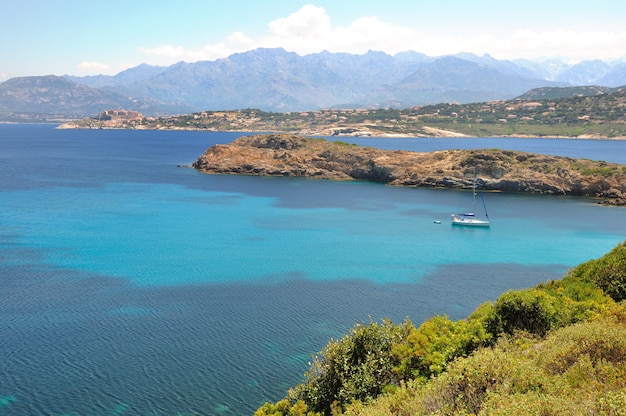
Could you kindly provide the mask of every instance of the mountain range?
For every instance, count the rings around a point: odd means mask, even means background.
[[[463,54],[439,57],[431,57],[415,52],[405,52],[394,55],[373,51],[359,55],[323,52],[302,56],[277,47],[273,49],[258,49],[216,60],[191,63],[182,62],[165,67],[143,64],[111,76],[103,75],[82,77],[68,76],[25,77],[9,79],[0,85],[0,118],[17,118],[38,115],[56,115],[68,117],[90,116],[104,110],[118,108],[140,111],[147,115],[184,113],[197,111],[254,108],[278,112],[312,110],[326,108],[400,108],[444,102],[470,103],[514,98],[531,90],[544,87],[598,86],[611,87],[626,85],[626,62],[587,61],[572,65],[556,60],[532,61],[503,61],[484,55]]]

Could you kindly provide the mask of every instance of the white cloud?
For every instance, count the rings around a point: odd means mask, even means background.
[[[326,12],[323,8],[310,5],[305,5],[298,11],[285,18],[279,18],[269,23],[268,26],[271,36],[276,39],[287,40],[294,38],[299,39],[311,39],[313,40],[323,38],[332,30],[330,19]]]
[[[235,32],[228,37],[226,41],[214,45],[210,44],[205,45],[202,50],[195,52],[190,51],[187,55],[191,60],[194,56],[199,60],[213,60],[229,56],[234,53],[247,51],[258,47],[256,42],[252,39],[247,37],[243,32]]]
[[[0,82],[2,82],[8,79],[9,79],[10,75],[6,73],[2,72],[0,72]]]
[[[356,20],[346,27],[338,26],[333,28],[329,17],[324,9],[311,6],[305,6],[297,12],[284,19],[278,19],[270,22],[269,27],[270,34],[262,42],[263,46],[274,47],[281,47],[302,54],[319,52],[323,50],[334,52],[364,53],[370,50],[381,50],[389,53],[393,53],[403,50],[402,45],[408,39],[415,36],[415,32],[411,29],[397,26],[381,21],[376,17],[363,17]]]
[[[90,73],[94,73],[99,71],[102,72],[107,71],[110,69],[109,65],[103,63],[91,61],[87,61],[89,62],[81,62],[81,63],[77,65],[77,67],[80,71]]]
[[[342,48],[359,53],[363,53],[369,50],[375,50],[384,51],[388,53],[395,53],[409,49],[410,40],[417,37],[417,33],[412,29],[399,26],[384,22],[375,17],[365,17],[356,20],[346,28],[339,27],[333,31],[333,37],[339,41],[338,49]]]
[[[333,26],[330,17],[324,8],[307,5],[288,16],[269,21],[266,33],[256,38],[251,38],[242,32],[235,32],[222,41],[196,49],[188,49],[182,46],[164,45],[140,50],[162,64],[169,64],[179,61],[213,60],[260,47],[281,47],[302,55],[327,50],[333,52],[364,53],[370,50],[383,51],[390,54],[408,50],[412,50],[434,56],[468,52],[480,55],[487,53],[499,59],[534,58],[557,56],[576,61],[588,59],[612,59],[625,57],[626,32],[577,32],[570,30],[556,30],[542,31],[510,28],[508,32],[493,33],[486,31],[451,31],[444,25],[438,26],[426,25],[413,27],[405,27],[382,21],[374,16],[357,18],[346,26]]]
[[[242,32],[234,32],[223,41],[215,44],[208,44],[199,50],[187,49],[181,46],[163,45],[152,48],[139,49],[142,53],[151,57],[162,64],[183,60],[191,61],[198,60],[213,60],[226,57],[238,52],[242,52],[261,47],[273,48],[281,47],[302,55],[327,50],[334,52],[364,53],[370,50],[380,50],[393,53],[408,49],[408,40],[415,37],[415,32],[411,29],[393,25],[382,21],[375,17],[364,17],[356,20],[346,27],[333,27],[330,18],[324,8],[307,5],[285,18],[280,18],[269,22],[267,33],[256,39],[251,38]]]
[[[246,48],[253,47],[255,43],[254,39],[249,38],[242,32],[235,32],[228,37],[228,44],[236,48]]]
[[[166,45],[162,45],[152,48],[140,48],[141,52],[147,55],[151,55],[155,56],[159,58],[172,59],[176,59],[181,58],[187,55],[188,53],[184,48],[180,46]]]
[[[259,46],[254,40],[249,38],[241,32],[235,32],[229,36],[225,41],[215,44],[208,44],[199,49],[186,49],[182,46],[166,45],[162,45],[152,48],[139,48],[140,52],[152,58],[150,63],[154,64],[163,65],[174,63],[182,60],[190,62],[204,60],[213,60],[229,56],[235,53],[254,49]]]

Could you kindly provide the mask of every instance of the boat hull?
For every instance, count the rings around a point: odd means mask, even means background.
[[[469,227],[490,227],[490,220],[479,219],[472,216],[468,216],[452,214],[452,225],[462,226]]]

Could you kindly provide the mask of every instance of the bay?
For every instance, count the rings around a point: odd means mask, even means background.
[[[626,209],[602,207],[582,198],[487,194],[487,202],[493,224],[490,230],[458,229],[448,225],[449,214],[468,207],[468,192],[392,187],[364,182],[342,182],[292,178],[268,178],[204,174],[177,166],[189,164],[211,144],[228,142],[242,134],[177,131],[54,130],[50,125],[0,125],[0,339],[0,415],[249,415],[265,401],[280,399],[289,387],[300,381],[308,360],[333,337],[340,337],[356,323],[389,318],[398,323],[408,317],[416,323],[438,313],[459,320],[478,305],[504,292],[562,276],[571,267],[609,251],[626,236]],[[424,151],[452,148],[495,147],[626,163],[626,142],[593,140],[507,139],[350,139],[366,146]]]

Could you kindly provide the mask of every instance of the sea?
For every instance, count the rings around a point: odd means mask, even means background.
[[[488,230],[451,227],[449,214],[470,208],[471,191],[395,187],[361,181],[342,182],[302,178],[207,175],[187,167],[210,145],[232,141],[244,133],[184,131],[60,130],[53,125],[0,124],[0,416],[115,416],[250,415],[265,402],[281,400],[289,388],[302,381],[309,361],[332,339],[339,339],[357,323],[410,320],[416,325],[433,315],[446,315],[454,320],[466,317],[481,303],[495,299],[502,293],[559,278],[580,263],[600,257],[626,239],[626,208],[600,206],[593,200],[574,197],[487,193],[484,197],[492,225]],[[498,148],[626,163],[626,141],[603,140],[456,138],[341,138],[364,146],[421,151],[468,148]]]

